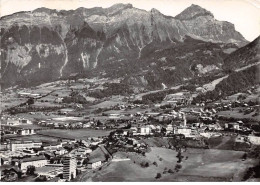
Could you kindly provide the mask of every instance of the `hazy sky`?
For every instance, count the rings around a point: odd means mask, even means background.
[[[178,14],[186,8],[192,4],[196,4],[212,12],[217,20],[223,20],[228,21],[234,24],[237,31],[239,31],[247,40],[251,41],[260,35],[260,0],[0,0],[0,12],[1,16],[11,14],[15,12],[22,11],[28,11],[33,10],[40,7],[45,7],[53,9],[63,9],[67,10],[71,9],[75,9],[79,7],[84,7],[89,8],[98,6],[99,7],[108,7],[116,3],[130,3],[134,5],[132,6],[150,11],[153,7],[157,9],[161,12],[166,15],[174,16]]]

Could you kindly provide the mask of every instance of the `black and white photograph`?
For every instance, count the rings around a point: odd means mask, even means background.
[[[260,182],[260,0],[0,0],[0,99],[0,134],[0,179],[1,183],[26,182],[45,182],[49,183],[60,182],[100,182],[144,183],[181,182],[234,182],[255,183]]]

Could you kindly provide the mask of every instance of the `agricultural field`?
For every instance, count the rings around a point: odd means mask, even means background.
[[[27,99],[23,98],[18,98],[16,94],[14,93],[12,93],[10,94],[1,95],[0,97],[1,101],[1,109],[4,110],[9,108],[12,107],[16,106],[27,101]]]
[[[132,160],[128,161],[110,162],[109,165],[94,173],[90,173],[81,178],[82,181],[124,181],[197,181],[240,181],[248,167],[253,166],[256,162],[255,160],[249,158],[242,162],[242,157],[245,153],[240,151],[222,150],[210,149],[206,150],[202,149],[192,149],[188,148],[187,151],[182,153],[183,159],[181,163],[177,163],[177,151],[164,148],[155,147],[151,147],[151,151],[144,156],[134,153],[128,153],[118,152],[114,154],[117,158],[129,158]],[[141,167],[141,163],[148,163],[147,167]],[[159,172],[161,177],[155,178]]]
[[[58,139],[54,137],[47,136],[35,134],[36,135],[20,136],[14,135],[10,136],[12,135],[8,136],[9,135],[3,136],[11,140],[16,141],[28,141],[43,142],[48,143],[57,142]]]
[[[53,137],[57,138],[70,139],[86,139],[90,137],[99,137],[108,136],[109,134],[112,130],[102,130],[86,129],[64,130],[66,129],[64,129],[51,129],[47,130],[43,130],[36,132],[39,134],[45,136]]]
[[[239,119],[249,118],[255,121],[260,121],[260,115],[254,116],[252,116],[256,113],[255,111],[248,114],[244,114],[242,110],[242,112],[239,112],[239,109],[235,109],[233,110],[221,111],[216,114],[219,116],[223,116],[228,118],[232,118]]]
[[[97,104],[92,106],[92,108],[107,108],[111,106],[114,106],[118,104],[126,104],[126,102],[123,102],[123,100],[124,96],[112,96],[111,99],[103,101],[103,102]]]

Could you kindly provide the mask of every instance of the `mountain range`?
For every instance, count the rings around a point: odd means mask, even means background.
[[[61,79],[65,79],[73,75],[91,78],[95,77],[104,78],[119,79],[123,82],[136,87],[152,89],[161,88],[162,83],[170,86],[182,83],[190,79],[220,72],[224,66],[234,66],[233,62],[236,55],[234,51],[238,49],[243,50],[250,50],[244,54],[251,58],[257,54],[257,49],[252,53],[250,47],[259,48],[259,37],[255,44],[247,45],[249,42],[237,31],[232,23],[216,20],[212,13],[197,5],[192,5],[175,17],[167,16],[155,9],[147,11],[135,8],[130,4],[117,4],[107,8],[96,7],[88,9],[82,8],[67,11],[42,8],[27,12],[19,12],[0,18],[1,60],[1,85],[3,89],[12,86],[30,86]]]

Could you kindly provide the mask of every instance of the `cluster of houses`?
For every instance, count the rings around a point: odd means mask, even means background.
[[[76,170],[92,170],[100,167],[107,161],[112,157],[105,147],[101,144],[104,139],[98,138],[90,138],[87,140],[80,141],[68,140],[60,141],[58,142],[48,143],[32,141],[10,141],[9,146],[4,150],[0,152],[1,162],[0,170],[1,175],[1,179],[5,181],[9,181],[11,177],[9,172],[14,172],[13,175],[20,177],[28,175],[28,171],[31,167],[35,168],[34,174],[36,174],[37,178],[44,176],[48,179],[53,179],[51,178],[58,177],[64,181],[69,181],[77,176]]]

